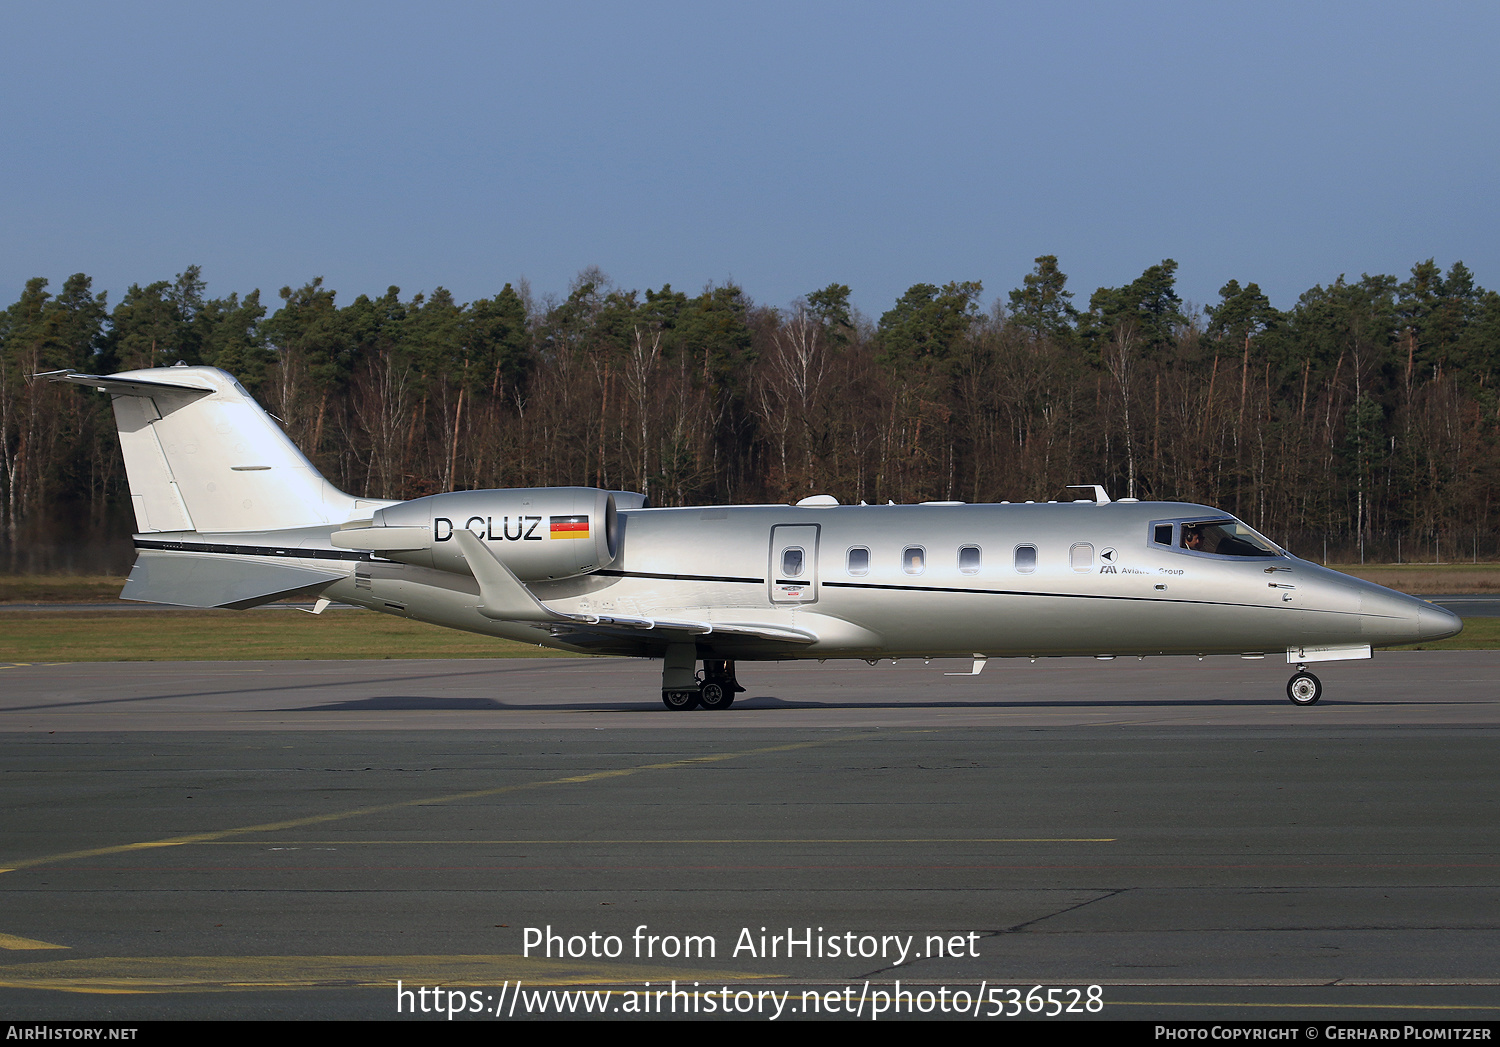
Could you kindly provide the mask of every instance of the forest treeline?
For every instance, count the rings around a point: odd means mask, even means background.
[[[463,305],[444,289],[403,299],[400,289],[342,304],[321,280],[281,289],[273,310],[258,291],[212,298],[197,266],[167,281],[129,287],[114,306],[80,273],[55,290],[38,277],[0,317],[0,533],[11,568],[38,564],[27,552],[61,536],[84,543],[131,531],[128,493],[106,396],[29,377],[65,367],[96,373],[177,363],[212,364],[236,374],[333,483],[353,493],[402,499],[449,490],[575,484],[642,491],[657,505],[790,501],[821,492],[849,502],[1070,498],[1065,485],[1102,483],[1114,497],[1191,500],[1226,508],[1275,538],[1323,534],[1343,543],[1406,534],[1408,543],[1495,532],[1500,417],[1500,294],[1479,287],[1463,264],[1417,263],[1406,280],[1379,274],[1312,287],[1288,311],[1275,310],[1256,284],[1226,283],[1216,304],[1189,311],[1178,296],[1172,259],[1076,303],[1055,257],[1048,256],[986,309],[980,283],[915,284],[875,321],[852,309],[849,287],[833,283],[781,309],[758,304],[732,283],[691,294],[672,289],[623,290],[595,269],[581,272],[567,295],[535,300],[524,283]]]

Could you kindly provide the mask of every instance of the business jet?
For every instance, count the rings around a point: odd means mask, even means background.
[[[124,600],[243,609],[297,595],[315,596],[318,613],[336,601],[435,624],[573,652],[661,658],[663,703],[671,710],[727,709],[741,690],[735,664],[755,660],[965,658],[976,677],[993,657],[1281,655],[1297,667],[1286,688],[1293,704],[1314,706],[1323,692],[1308,663],[1370,657],[1373,648],[1440,639],[1460,632],[1460,619],[1443,608],[1298,559],[1229,514],[1198,504],[1111,499],[1091,484],[1092,497],[1049,503],[841,505],[826,495],[787,505],[649,508],[640,494],[579,487],[460,491],[399,502],[355,497],[333,488],[230,373],[180,365],[99,376],[66,371],[45,376],[111,394],[137,523],[137,559],[121,595]]]

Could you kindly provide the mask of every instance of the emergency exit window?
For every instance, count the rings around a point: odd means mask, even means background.
[[[784,577],[793,578],[801,577],[804,569],[805,557],[804,549],[798,547],[790,547],[784,550],[782,560],[782,573]]]

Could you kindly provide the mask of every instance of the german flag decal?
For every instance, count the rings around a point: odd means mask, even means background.
[[[556,539],[582,538],[586,539],[590,537],[590,530],[589,519],[587,515],[577,515],[573,516],[551,516],[550,537]]]

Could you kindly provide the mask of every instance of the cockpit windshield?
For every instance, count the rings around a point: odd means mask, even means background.
[[[1171,524],[1154,524],[1154,542],[1160,545],[1173,545],[1174,531],[1176,548],[1192,552],[1224,556],[1251,557],[1275,557],[1283,555],[1280,549],[1245,524],[1232,518],[1215,518],[1198,520],[1182,520],[1175,527]]]

